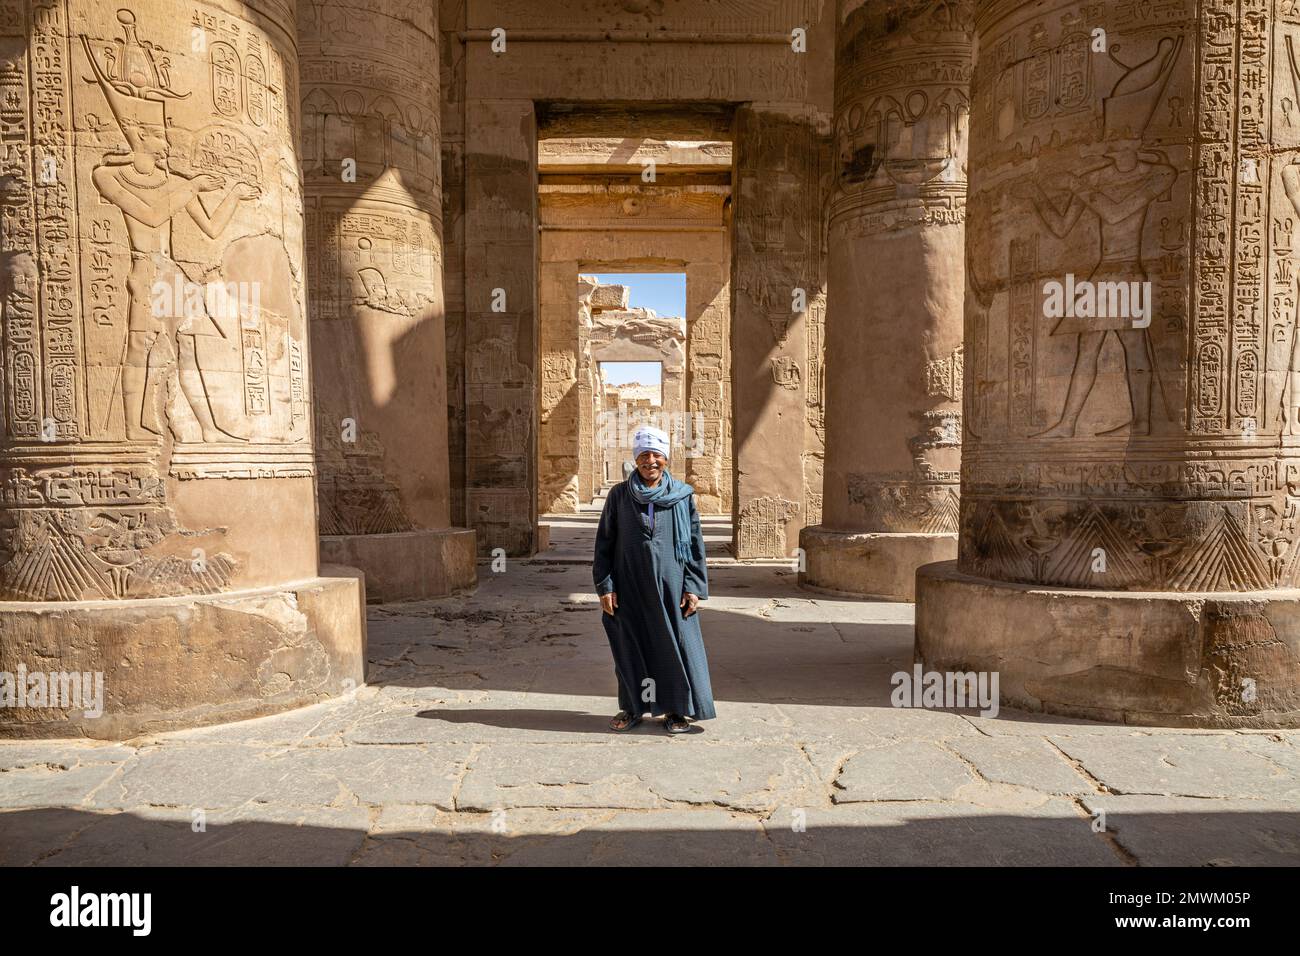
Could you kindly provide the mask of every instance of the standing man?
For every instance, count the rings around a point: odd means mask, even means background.
[[[593,569],[594,584],[601,598],[603,621],[614,659],[619,689],[620,712],[609,722],[610,729],[621,732],[639,724],[645,711],[664,716],[664,727],[670,734],[689,731],[688,717],[703,721],[716,716],[697,608],[700,600],[707,599],[707,577],[704,544],[692,486],[673,478],[668,471],[669,437],[659,429],[642,425],[633,437],[636,471],[609,492],[597,531]]]

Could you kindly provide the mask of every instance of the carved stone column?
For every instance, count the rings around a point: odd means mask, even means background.
[[[465,314],[466,519],[476,531],[479,551],[487,556],[500,547],[510,556],[530,555],[537,550],[537,413],[538,285],[537,144],[535,109],[532,99],[499,99],[474,96],[466,100],[464,260]],[[495,73],[487,43],[470,43],[466,67],[470,81]]]
[[[985,0],[977,5],[978,64],[973,93],[965,343],[968,362],[959,559],[918,572],[917,656],[931,668],[998,671],[1004,704],[1134,723],[1213,726],[1293,726],[1300,722],[1300,440],[1295,249],[1300,197],[1293,47],[1300,43],[1300,16],[1263,1],[1210,0],[1158,6]]]
[[[837,180],[831,202],[827,302],[826,458],[822,524],[804,528],[799,539],[807,561],[801,584],[897,601],[913,601],[916,567],[956,556],[961,423],[963,256],[972,22],[971,3],[918,4],[912,0],[840,0],[836,66],[835,121]]]
[[[730,268],[725,243],[718,243],[718,261],[688,262],[686,266],[687,285],[686,390],[695,455],[684,460],[686,480],[695,487],[697,504],[701,515],[730,514],[733,488],[731,461],[731,413]]]
[[[271,713],[340,693],[364,680],[365,632],[362,583],[355,572],[321,578],[315,542],[314,458],[302,252],[302,206],[295,142],[297,61],[291,1],[108,4],[88,0],[15,0],[0,8],[0,299],[0,674],[46,674],[44,702],[0,708],[0,734],[112,737]],[[72,680],[60,680],[63,697],[53,695],[55,673],[102,679],[103,710],[71,695]]]
[[[315,375],[321,549],[322,559],[363,569],[371,601],[429,598],[472,586],[476,580],[474,532],[451,527],[441,224],[441,174],[437,4],[384,0],[301,4],[298,26],[302,71],[302,146],[306,200],[309,307]]]
[[[820,508],[822,451],[820,401],[817,392],[821,376],[821,335],[825,310],[824,218],[824,179],[830,155],[830,112],[807,104],[748,103],[737,109],[733,136],[736,159],[733,181],[731,275],[734,308],[731,339],[732,449],[735,463],[733,552],[737,558],[790,558],[801,527],[817,520]]]

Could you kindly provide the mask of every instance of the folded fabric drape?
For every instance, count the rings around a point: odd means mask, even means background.
[[[694,494],[694,488],[689,484],[673,478],[668,471],[664,469],[658,483],[652,488],[645,485],[639,472],[635,472],[626,480],[630,493],[639,504],[652,505],[662,510],[671,509],[674,540],[674,554],[680,563],[685,564],[690,556],[690,542],[691,534],[688,504],[682,504]]]

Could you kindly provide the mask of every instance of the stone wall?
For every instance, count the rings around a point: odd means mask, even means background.
[[[670,469],[684,475],[687,458],[696,450],[684,441],[686,325],[681,317],[658,317],[652,310],[635,308],[595,310],[589,349],[592,362],[598,366],[605,362],[659,362],[661,369],[660,393],[654,398],[625,387],[605,384],[601,414],[597,417],[595,447],[601,457],[603,481],[620,480],[622,463],[633,458],[632,437],[640,424],[650,424],[664,429],[671,436]],[[598,300],[603,287],[597,286],[593,293],[593,303]]]
[[[543,288],[541,429],[541,453],[538,510],[547,513],[573,513],[590,500],[616,468],[631,452],[629,439],[637,424],[653,411],[659,421],[679,429],[685,413],[685,322],[682,318],[662,317],[645,308],[627,308],[629,287],[600,283],[592,276],[577,277],[577,315],[564,322],[562,312],[550,306],[548,288]],[[662,377],[652,402],[605,383],[598,370],[603,362],[658,362]],[[692,449],[674,444],[674,456],[684,462]],[[554,263],[544,263],[544,276],[559,272]],[[645,409],[629,416],[630,408]]]
[[[810,105],[746,104],[736,112],[736,183],[733,210],[732,284],[734,299],[732,367],[735,474],[735,554],[737,558],[789,557],[797,544],[800,527],[820,521],[824,432],[822,402],[825,295],[825,222],[823,204],[830,164],[830,114]]]

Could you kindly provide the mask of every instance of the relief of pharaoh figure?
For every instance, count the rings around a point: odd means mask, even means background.
[[[170,89],[165,60],[157,59],[154,46],[137,38],[134,13],[121,9],[117,16],[127,37],[104,49],[105,63],[101,64],[85,34],[81,38],[95,76],[129,148],[128,154],[110,154],[93,170],[92,179],[102,197],[117,207],[124,217],[131,251],[131,266],[128,278],[128,330],[119,373],[127,440],[151,441],[161,434],[151,400],[151,377],[162,369],[171,394],[178,386],[202,431],[203,441],[242,440],[217,426],[197,354],[196,336],[232,337],[218,321],[229,316],[211,316],[201,296],[175,295],[172,290],[190,289],[189,279],[172,257],[172,221],[188,215],[205,235],[214,240],[228,227],[240,201],[256,199],[259,190],[248,182],[237,182],[210,214],[198,196],[224,188],[223,178],[206,172],[187,178],[169,169],[170,152],[166,114],[166,100],[188,97]],[[174,438],[181,440],[170,414],[168,423]]]
[[[1142,261],[1143,235],[1150,205],[1169,190],[1179,174],[1163,154],[1144,147],[1142,142],[1182,47],[1182,38],[1162,38],[1153,57],[1125,70],[1109,97],[1103,99],[1102,158],[1089,169],[1065,177],[1069,198],[1062,208],[1035,179],[1021,187],[1016,194],[1031,201],[1040,218],[1057,239],[1064,239],[1088,212],[1099,220],[1101,259],[1086,278],[1097,288],[1101,283],[1148,282],[1148,273]],[[1131,419],[1100,434],[1110,434],[1129,426],[1131,435],[1149,435],[1150,427],[1154,352],[1146,327],[1135,327],[1131,315],[1073,316],[1066,314],[1053,327],[1051,335],[1076,335],[1076,354],[1063,410],[1057,424],[1030,437],[1071,438],[1097,376],[1099,355],[1108,332],[1114,332],[1124,349]]]

